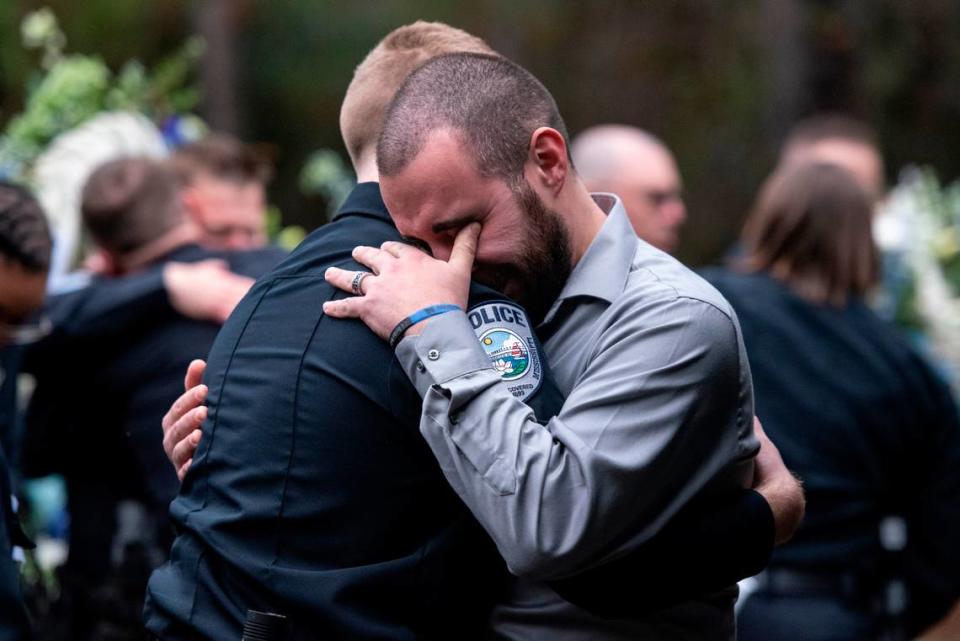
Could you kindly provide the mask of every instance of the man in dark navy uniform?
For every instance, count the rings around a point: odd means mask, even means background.
[[[23,467],[32,475],[58,471],[66,476],[71,519],[70,550],[66,574],[75,616],[74,634],[77,639],[88,638],[102,619],[137,629],[139,604],[149,571],[164,559],[173,535],[166,522],[166,508],[178,489],[178,481],[166,462],[156,424],[179,387],[183,368],[194,358],[205,356],[219,329],[218,323],[194,321],[178,314],[132,322],[120,331],[80,340],[63,328],[76,324],[66,320],[73,310],[85,308],[89,292],[83,290],[53,298],[45,308],[59,330],[27,351],[24,367],[36,375],[39,383],[28,412]],[[179,203],[179,185],[173,171],[152,160],[129,158],[108,163],[94,172],[84,189],[83,216],[94,240],[120,273],[162,272],[169,263],[189,263],[218,258],[237,271],[251,277],[266,271],[280,261],[284,253],[273,248],[241,253],[212,252],[195,244],[196,234]],[[116,564],[117,507],[126,499],[142,505],[145,521],[143,541],[134,542],[137,558],[124,563],[139,568],[107,581]],[[126,583],[133,585],[129,595],[108,594],[108,587]],[[93,400],[104,393],[116,401],[102,408]],[[118,612],[117,603],[128,603],[128,612]]]
[[[331,224],[310,235],[285,262],[258,282],[225,325],[211,351],[205,386],[190,387],[164,420],[167,450],[185,479],[171,510],[178,532],[169,563],[154,573],[149,585],[145,616],[147,629],[160,639],[238,639],[246,610],[274,611],[290,617],[293,639],[458,639],[482,636],[504,567],[491,543],[447,484],[418,431],[421,400],[386,345],[357,322],[331,323],[320,310],[324,301],[340,297],[322,278],[329,265],[358,269],[350,254],[353,246],[401,239],[380,198],[375,165],[375,141],[383,111],[398,83],[424,59],[452,50],[490,51],[480,40],[445,26],[419,23],[390,33],[359,68],[344,103],[341,124],[360,182]],[[774,539],[770,509],[760,496],[747,490],[723,527],[710,526],[707,540],[668,536],[653,544],[644,564],[637,556],[622,574],[594,573],[562,590],[586,607],[603,608],[590,593],[627,575],[637,585],[632,598],[611,602],[608,614],[622,616],[649,605],[642,600],[659,592],[707,590],[755,570],[764,563]],[[553,415],[562,404],[532,336],[524,365],[542,369],[534,388],[517,391],[543,421]],[[517,333],[530,324],[521,310],[498,294],[473,285],[470,305],[480,316],[508,312]],[[668,579],[674,566],[655,562],[658,556],[677,562],[691,554],[698,560],[681,585]],[[736,569],[714,561],[735,558]],[[210,408],[196,406],[205,394]],[[379,102],[379,112],[363,102]],[[738,532],[724,538],[722,529]]]
[[[319,306],[334,293],[322,278],[329,264],[351,264],[351,243],[364,239],[400,239],[379,201],[377,184],[359,184],[335,221],[309,237],[284,263],[257,284],[224,326],[210,354],[206,380],[210,388],[208,429],[171,511],[180,534],[171,552],[171,562],[155,573],[149,585],[147,627],[162,639],[226,638],[238,636],[246,608],[282,612],[296,624],[293,638],[397,639],[446,638],[455,630],[480,631],[496,592],[494,582],[504,577],[494,548],[447,485],[415,429],[420,402],[387,348],[357,324],[339,326],[325,321]],[[532,402],[550,400],[545,389]],[[488,291],[490,301],[502,298]]]

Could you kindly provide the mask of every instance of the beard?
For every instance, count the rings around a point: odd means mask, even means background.
[[[542,200],[524,179],[514,190],[516,201],[525,215],[523,251],[512,264],[484,267],[478,270],[477,279],[490,287],[513,296],[526,310],[534,326],[540,324],[561,292],[572,270],[572,260],[569,232],[559,213],[546,207]]]

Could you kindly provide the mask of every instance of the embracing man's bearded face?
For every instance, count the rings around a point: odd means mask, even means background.
[[[418,155],[395,176],[380,176],[383,198],[401,234],[429,247],[435,257],[445,260],[449,258],[457,233],[467,224],[478,221],[482,226],[474,268],[474,278],[523,304],[534,322],[539,322],[559,294],[570,273],[572,266],[569,234],[561,215],[548,208],[524,177],[513,188],[500,178],[488,178],[481,175],[468,148],[451,132],[441,129],[431,135]]]
[[[523,305],[535,323],[540,323],[560,293],[571,272],[571,257],[569,231],[558,213],[548,208],[526,180],[522,179],[515,191],[514,198],[519,209],[521,246],[513,264],[503,265],[481,263],[478,258],[474,276],[476,280],[513,298]]]

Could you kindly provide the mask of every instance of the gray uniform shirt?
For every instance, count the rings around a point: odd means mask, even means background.
[[[560,389],[567,397],[560,413],[542,426],[518,397],[518,384],[493,366],[465,312],[452,312],[432,319],[420,335],[402,340],[396,354],[424,399],[421,430],[449,483],[492,537],[517,581],[493,614],[493,636],[512,639],[731,639],[734,633],[733,608],[735,588],[631,621],[602,620],[561,599],[542,580],[566,576],[621,556],[651,537],[694,495],[750,486],[753,458],[759,446],[752,433],[753,406],[750,373],[736,317],[723,296],[673,258],[637,238],[617,197],[598,193],[593,198],[609,215],[538,330],[549,337],[543,345]]]

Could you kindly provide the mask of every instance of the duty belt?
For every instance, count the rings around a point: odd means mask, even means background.
[[[882,587],[874,584],[869,585],[850,572],[818,572],[789,569],[768,569],[757,577],[759,592],[781,596],[826,596],[860,601],[864,600],[868,601],[882,591]]]

